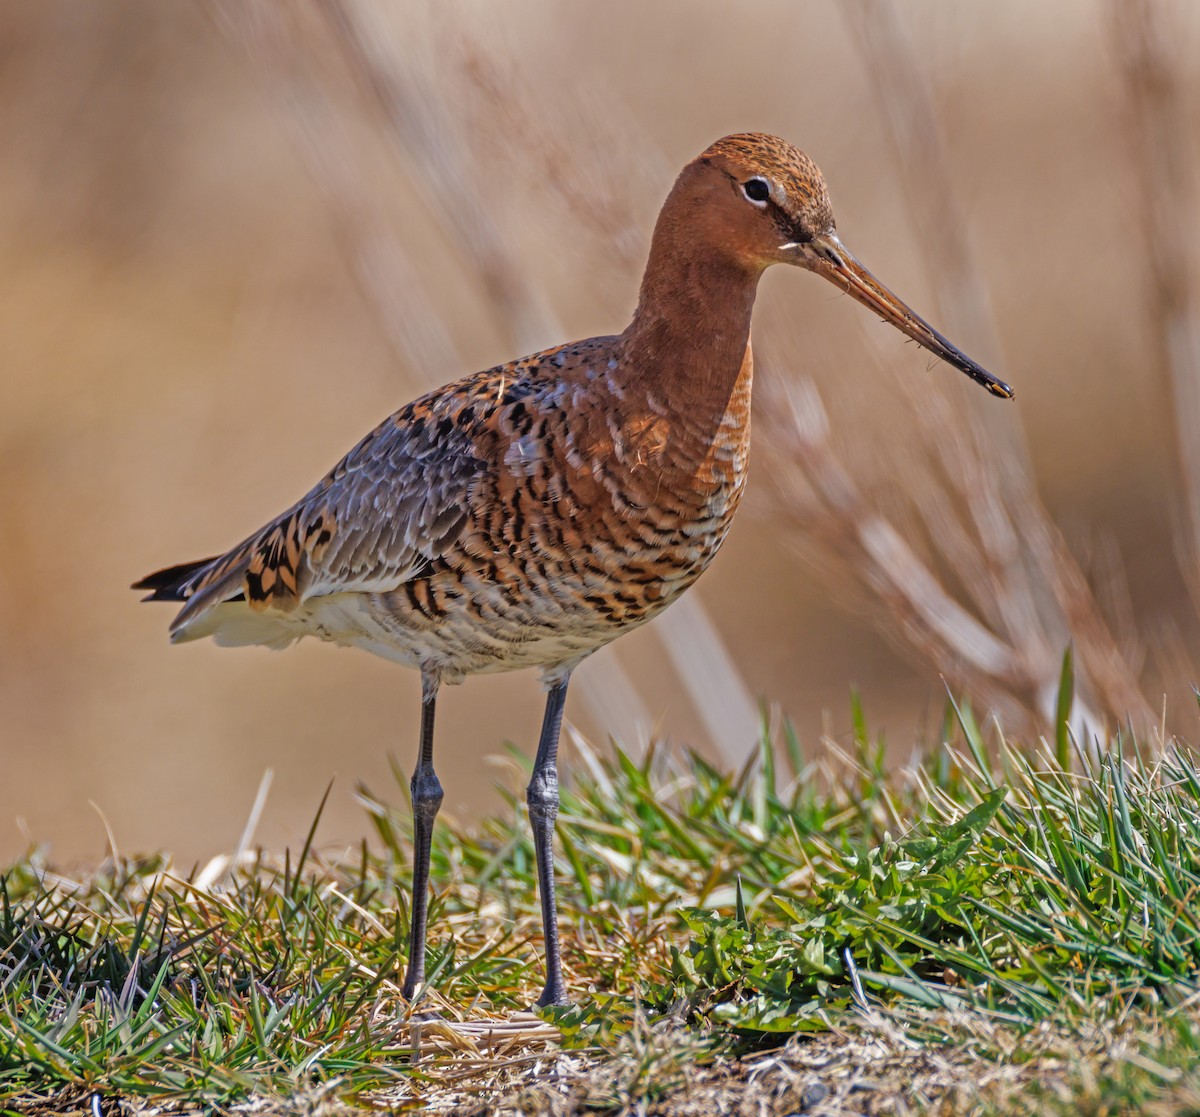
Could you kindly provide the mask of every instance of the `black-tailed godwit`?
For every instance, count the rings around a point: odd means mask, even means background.
[[[570,673],[591,653],[662,611],[704,571],[726,536],[746,481],[752,373],[750,325],[758,278],[773,263],[798,265],[825,277],[932,352],[1002,398],[1012,390],[958,350],[877,281],[841,244],[821,172],[805,154],[776,137],[748,133],[722,138],[683,168],[659,215],[635,313],[624,333],[567,344],[454,381],[406,405],[373,430],[297,503],[223,555],[164,569],[135,583],[153,599],[184,603],[170,629],[173,642],[212,636],[218,644],[283,647],[304,636],[355,646],[420,670],[424,695],[418,759],[411,785],[415,834],[411,943],[403,994],[410,999],[424,979],[430,834],[444,795],[432,764],[434,712],[439,687],[474,673],[538,667],[549,695],[527,800],[535,842],[546,951],[546,981],[538,1005],[565,1004],[554,893],[553,832],[558,808],[557,745]]]

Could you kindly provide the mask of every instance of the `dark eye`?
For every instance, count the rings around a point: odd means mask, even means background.
[[[770,195],[770,187],[767,181],[759,177],[754,177],[743,183],[743,190],[746,197],[751,201],[757,204],[765,203]]]

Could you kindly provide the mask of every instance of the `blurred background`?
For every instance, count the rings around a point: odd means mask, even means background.
[[[580,668],[567,714],[579,733],[639,749],[655,736],[739,763],[754,739],[761,702],[793,720],[811,756],[848,737],[852,687],[900,761],[938,733],[947,683],[1016,732],[1036,733],[1051,708],[1064,646],[1074,645],[1085,724],[1157,724],[1194,739],[1200,536],[1200,366],[1197,318],[1200,7],[1178,0],[947,5],[937,0],[762,0],[751,8],[710,1],[389,5],[382,0],[266,0],[262,3],[46,0],[0,8],[0,231],[5,279],[0,308],[0,858],[42,843],[62,862],[120,852],[172,850],[184,866],[235,846],[266,768],[275,773],[255,839],[269,846],[300,842],[329,779],[336,777],[319,840],[352,842],[367,831],[354,784],[402,800],[386,756],[412,766],[419,704],[417,675],[360,653],[305,642],[284,653],[166,644],[170,608],[141,606],[127,584],[153,569],[229,547],[301,494],[382,416],[441,381],[566,339],[619,331],[630,315],[655,214],[680,165],[727,131],[774,131],[806,149],[826,172],[843,240],[888,285],[1018,391],[1013,405],[996,401],[812,276],[777,268],[765,278],[754,330],[759,360],[750,494],[719,560],[684,602]],[[471,679],[439,703],[438,764],[452,813],[499,809],[494,783],[520,785],[504,742],[532,748],[542,709],[535,675]]]

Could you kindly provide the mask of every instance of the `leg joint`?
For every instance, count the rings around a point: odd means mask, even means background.
[[[553,822],[557,815],[559,804],[559,790],[557,774],[553,769],[545,769],[534,772],[527,789],[527,801],[531,820]]]
[[[431,767],[422,766],[417,769],[412,778],[410,785],[414,813],[431,818],[436,815],[443,801],[444,793],[436,774]]]

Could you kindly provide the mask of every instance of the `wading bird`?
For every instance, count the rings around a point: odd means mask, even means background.
[[[1013,390],[972,361],[880,284],[841,244],[821,172],[804,153],[772,135],[746,134],[722,138],[684,167],[658,216],[636,309],[625,332],[562,345],[452,382],[405,406],[374,429],[298,502],[225,554],[160,570],[135,584],[154,600],[184,603],[169,631],[176,642],[212,636],[218,644],[284,647],[305,635],[360,648],[420,670],[423,700],[418,759],[411,783],[415,838],[410,952],[403,993],[410,1001],[424,978],[430,836],[444,794],[433,764],[434,712],[439,687],[474,673],[539,667],[548,696],[527,802],[534,836],[546,955],[546,981],[538,1005],[566,1004],[554,893],[553,834],[558,807],[557,746],[571,672],[592,652],[661,612],[705,570],[726,536],[746,482],[752,374],[750,322],[759,277],[773,263],[791,264],[816,272],[999,397],[1010,398]]]

